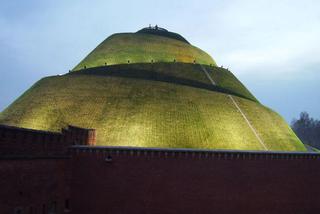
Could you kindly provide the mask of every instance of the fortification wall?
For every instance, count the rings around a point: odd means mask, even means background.
[[[69,210],[71,205],[69,204],[70,196],[71,170],[70,159],[59,157],[59,159],[55,158],[0,158],[0,214],[43,214],[50,213],[50,211],[57,211],[52,213],[63,213]]]
[[[78,128],[79,127],[69,126],[60,133],[35,130],[0,125],[0,214],[5,213],[22,214],[26,213],[31,214],[40,213],[44,214],[51,213],[71,213],[70,190],[72,180],[71,159],[67,149],[72,145],[95,145],[95,130]]]
[[[253,152],[171,149],[104,147],[90,146],[95,144],[95,132],[71,126],[60,133],[52,133],[1,126],[0,131],[0,152],[0,213],[72,213],[83,214],[128,213],[132,214],[151,213],[182,213],[186,214],[201,213],[300,213],[317,213],[320,208],[320,187],[318,183],[320,179],[320,153]]]
[[[70,145],[95,145],[95,141],[96,135],[95,130],[91,129],[85,129],[73,126],[69,126],[61,131],[61,133],[57,132],[50,132],[38,130],[27,129],[3,125],[0,125],[0,156],[43,156],[62,155],[66,154],[67,150]]]
[[[160,150],[129,148],[125,149],[118,148],[74,147],[70,150],[73,158],[73,177],[72,188],[71,198],[75,203],[72,211],[79,214],[84,213],[167,213],[257,213],[316,213],[320,208],[319,200],[320,190],[318,183],[320,176],[320,159],[319,154],[301,153],[277,153],[214,151],[170,150]]]

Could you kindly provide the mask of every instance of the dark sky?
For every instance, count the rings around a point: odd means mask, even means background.
[[[230,69],[249,89],[262,103],[280,113],[289,122],[302,111],[308,111],[313,117],[320,118],[320,95],[319,91],[320,73],[320,1],[303,0],[281,1],[271,0],[259,1],[255,0],[221,1],[171,1],[167,0],[159,1],[123,1],[119,0],[97,1],[65,1],[61,0],[51,1],[20,1],[2,0],[0,6],[0,61],[1,65],[0,74],[0,112],[33,84],[42,77],[65,73],[74,66],[104,39],[111,34],[118,32],[133,32],[151,24],[156,24],[181,34],[193,44],[208,52],[218,63]]]

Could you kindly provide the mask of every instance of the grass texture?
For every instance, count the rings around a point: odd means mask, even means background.
[[[187,43],[178,40],[156,35],[140,33],[122,33],[118,34],[115,34],[109,37],[99,45],[75,67],[73,71],[85,68],[89,68],[107,65],[119,64],[138,63],[165,62],[175,62],[193,63],[195,60],[197,63],[216,66],[215,61],[206,53],[200,49]]]
[[[0,123],[34,129],[57,131],[69,124],[87,128],[97,128],[97,145],[172,148],[217,149],[263,150],[263,148],[241,115],[226,94],[217,91],[169,82],[131,77],[102,75],[96,74],[87,75],[75,72],[73,75],[55,76],[44,78],[35,84],[4,111],[0,115]],[[261,138],[270,150],[289,151],[305,151],[305,148],[286,123],[279,115],[255,101],[233,95],[234,99],[243,110]],[[215,78],[214,72],[225,72],[226,80],[220,75],[214,80],[220,85],[236,90],[240,89],[247,94],[247,90],[233,80],[227,80],[233,76],[228,71],[211,69]],[[208,81],[197,73],[196,65],[192,65],[189,70],[187,65],[182,65],[181,69],[191,74],[183,77],[205,82]],[[153,70],[178,76],[182,74],[177,70],[170,73],[168,68],[163,64]]]

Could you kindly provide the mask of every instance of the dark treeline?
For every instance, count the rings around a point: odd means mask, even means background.
[[[320,120],[315,119],[309,116],[310,115],[306,112],[302,112],[299,119],[294,119],[291,124],[291,126],[294,131],[304,144],[308,144],[309,145],[317,148],[320,149]]]

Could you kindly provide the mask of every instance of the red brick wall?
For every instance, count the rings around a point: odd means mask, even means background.
[[[66,141],[69,142],[74,145],[88,145],[92,146],[96,145],[96,131],[93,129],[86,129],[69,125],[67,129],[63,129],[62,131],[62,135],[66,136]]]
[[[53,203],[56,203],[58,213],[63,213],[65,204],[65,200],[70,199],[70,190],[71,174],[70,159],[66,158],[65,159],[61,158],[57,159],[51,158],[43,159],[39,158],[29,159],[1,159],[0,160],[0,214],[11,214],[18,213],[19,208],[22,214],[39,214],[48,213],[48,209],[52,206]]]
[[[66,129],[63,129],[61,133],[50,132],[0,125],[0,214],[12,213],[21,214],[27,213],[32,214],[38,213],[45,214],[52,210],[56,209],[56,213],[64,213],[67,199],[71,207],[70,190],[70,184],[72,181],[70,159],[71,158],[68,154],[68,149],[72,144],[85,145],[95,145],[95,130],[81,128],[70,126]]]
[[[73,202],[73,212],[78,214],[127,213],[133,214],[150,213],[170,213],[174,214],[179,213],[262,213],[318,213],[320,209],[320,160],[318,155],[278,154],[223,153],[203,152],[198,153],[190,152],[152,152],[121,150],[112,152],[108,149],[93,149],[89,150],[73,149],[73,177],[71,198]]]
[[[46,213],[55,204],[57,213],[66,213],[65,204],[68,199],[71,210],[67,213],[85,214],[128,213],[133,214],[150,213],[155,214],[182,213],[186,214],[201,213],[269,213],[317,213],[320,209],[320,154],[302,153],[269,153],[247,152],[179,150],[167,150],[78,146],[82,145],[95,145],[95,131],[70,126],[61,133],[51,133],[33,130],[20,129],[14,127],[0,126],[0,214],[13,213],[19,209],[23,213]],[[73,143],[79,145],[70,147]]]
[[[66,154],[67,150],[70,145],[95,145],[96,135],[95,130],[91,129],[85,129],[77,127],[72,126],[68,126],[68,128],[62,130],[62,133],[56,132],[51,132],[36,130],[19,128],[10,126],[0,125],[0,156],[24,155],[35,156],[61,155]]]

